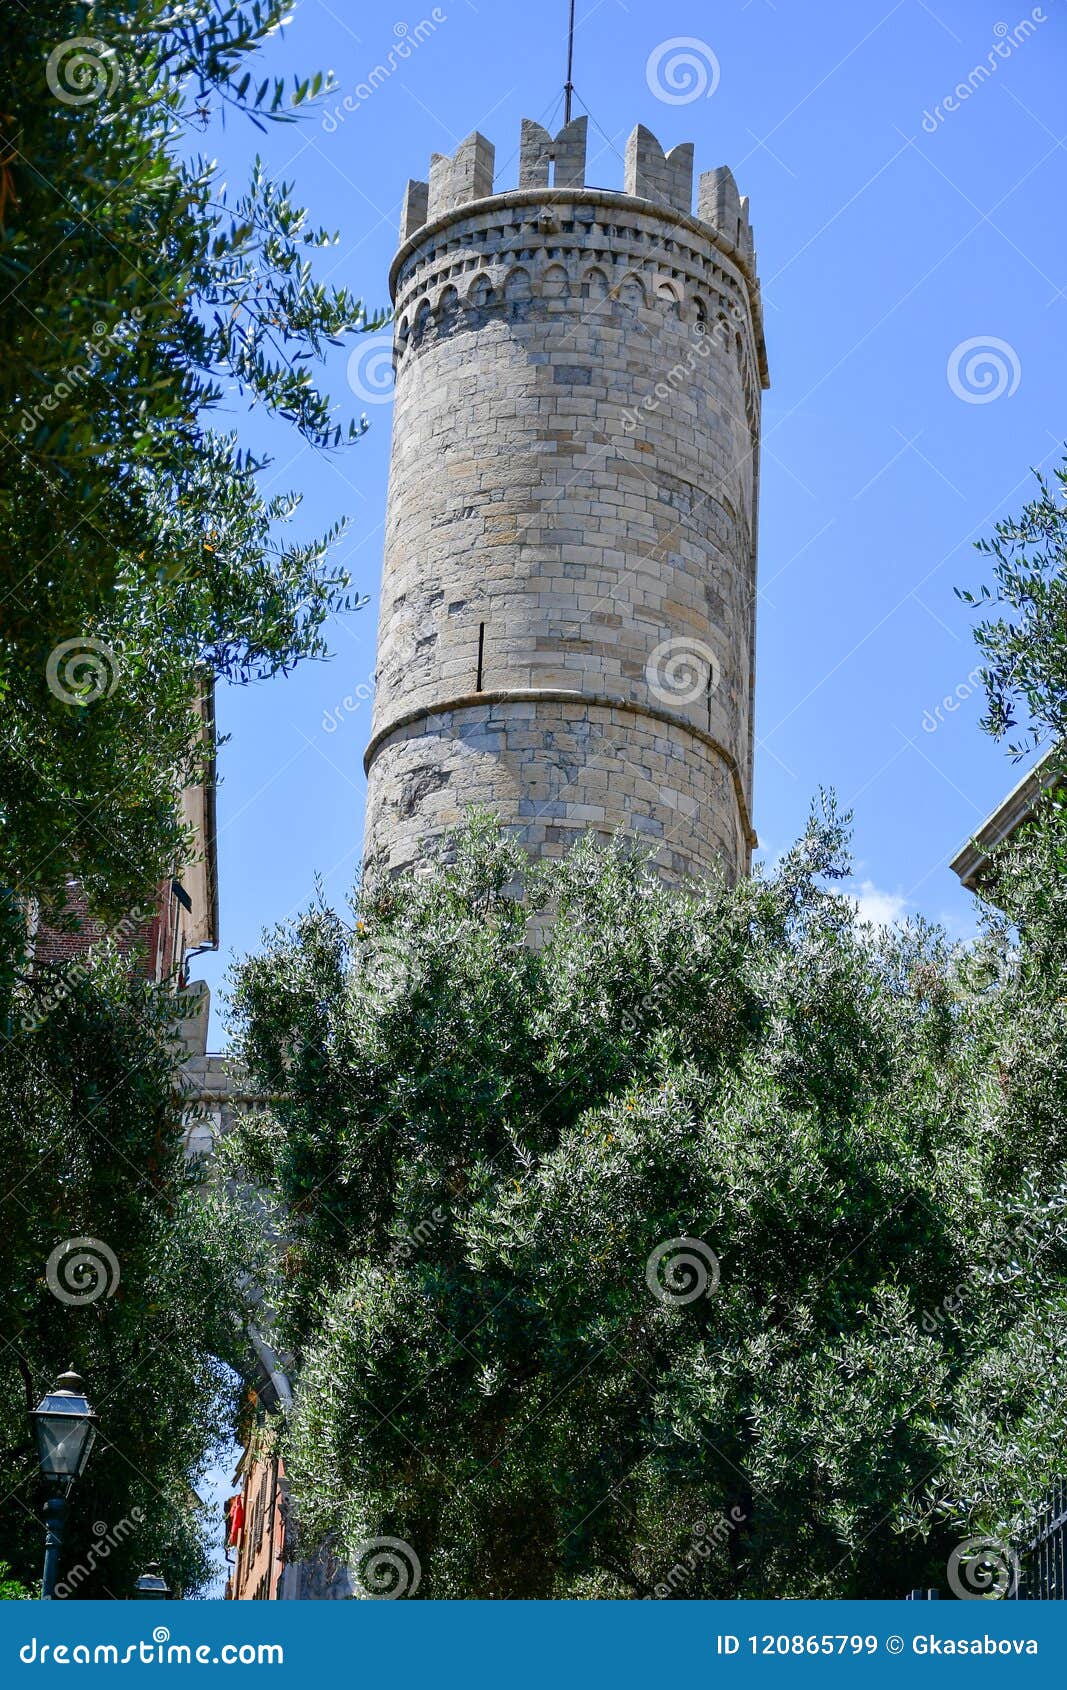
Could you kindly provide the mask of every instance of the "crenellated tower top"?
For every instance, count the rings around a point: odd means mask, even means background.
[[[451,155],[432,154],[429,179],[408,181],[399,234],[405,243],[427,223],[471,202],[494,196],[495,146],[484,135],[474,130]],[[682,143],[665,152],[656,136],[640,123],[632,131],[626,145],[622,194],[687,215],[693,214],[694,143]],[[522,119],[517,191],[575,190],[591,187],[609,191],[604,184],[589,184],[586,179],[588,131],[587,118],[583,115],[566,124],[554,138],[539,122]],[[731,170],[724,165],[702,173],[698,184],[696,217],[755,270],[755,256],[747,196],[740,196]]]
[[[746,280],[756,333],[761,374],[766,381],[766,363],[755,249],[747,196],[740,195],[731,169],[725,164],[700,174],[694,216],[694,145],[685,141],[666,151],[648,127],[637,123],[626,142],[622,191],[587,181],[588,121],[584,114],[564,125],[554,137],[538,122],[522,119],[517,187],[509,190],[495,190],[495,145],[475,130],[450,154],[432,154],[428,180],[409,180],[404,198],[400,226],[401,248],[394,265],[394,279],[411,244],[435,224],[480,202],[506,198],[511,204],[533,203],[561,193],[574,203],[626,199],[639,201],[670,216],[687,219],[737,264]]]

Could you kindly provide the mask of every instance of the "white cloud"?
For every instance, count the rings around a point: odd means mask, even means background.
[[[852,896],[857,908],[857,920],[880,926],[890,925],[905,918],[908,903],[903,895],[880,890],[871,880],[863,880],[854,890]]]

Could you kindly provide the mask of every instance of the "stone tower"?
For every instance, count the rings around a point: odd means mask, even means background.
[[[624,192],[586,186],[586,118],[577,118],[553,139],[539,124],[523,121],[517,189],[494,194],[494,147],[475,132],[451,156],[433,156],[428,182],[410,182],[390,284],[395,307],[396,394],[365,839],[365,869],[388,874],[423,861],[473,802],[496,811],[536,855],[561,855],[582,832],[635,831],[655,847],[657,867],[672,882],[720,865],[731,880],[748,867],[751,848],[752,700],[760,402],[768,375],[749,211],[726,167],[703,174],[692,215],[693,145],[664,152],[648,129],[636,127],[626,148]]]

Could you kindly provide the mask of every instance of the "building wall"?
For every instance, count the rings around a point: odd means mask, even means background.
[[[706,872],[718,862],[734,873],[748,861],[749,843],[735,785],[737,777],[711,737],[673,724],[662,714],[542,694],[535,702],[512,693],[491,695],[496,703],[471,699],[457,707],[401,725],[382,747],[377,774],[378,810],[391,844],[390,867],[408,866],[418,860],[427,838],[438,838],[461,824],[464,805],[482,805],[517,823],[527,847],[538,856],[562,856],[579,832],[625,826],[656,847],[658,866],[672,880]],[[403,798],[417,791],[418,804]]]
[[[584,187],[584,121],[555,138],[525,123],[519,191],[492,197],[492,147],[477,135],[408,190],[404,242],[394,266],[396,394],[365,844],[366,870],[392,873],[416,864],[475,802],[496,810],[536,854],[560,855],[580,832],[635,831],[657,847],[659,867],[672,880],[721,866],[731,878],[747,868],[751,843],[752,684],[760,395],[767,369],[748,215],[727,170],[702,177],[698,219],[691,216],[692,148],[665,155],[644,129],[630,138],[624,194]],[[549,189],[544,154],[557,170]]]
[[[246,1459],[239,1470],[242,1480],[240,1495],[243,1508],[243,1524],[233,1548],[234,1569],[227,1583],[226,1600],[276,1600],[283,1568],[282,1557],[284,1546],[284,1467],[277,1455],[268,1458]]]
[[[104,924],[90,917],[86,900],[78,882],[70,882],[67,888],[63,925],[55,927],[37,921],[31,922],[31,942],[34,962],[37,967],[63,968],[86,959],[92,951],[110,943],[122,957],[136,961],[139,970],[149,979],[163,979],[162,960],[170,956],[174,943],[174,925],[171,908],[174,899],[169,887],[161,887],[155,899],[147,899],[114,924]]]

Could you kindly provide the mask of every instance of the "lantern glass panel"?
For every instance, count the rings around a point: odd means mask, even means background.
[[[38,1406],[34,1417],[41,1470],[45,1479],[68,1480],[79,1478],[84,1471],[97,1431],[86,1398],[63,1393],[46,1395]]]

